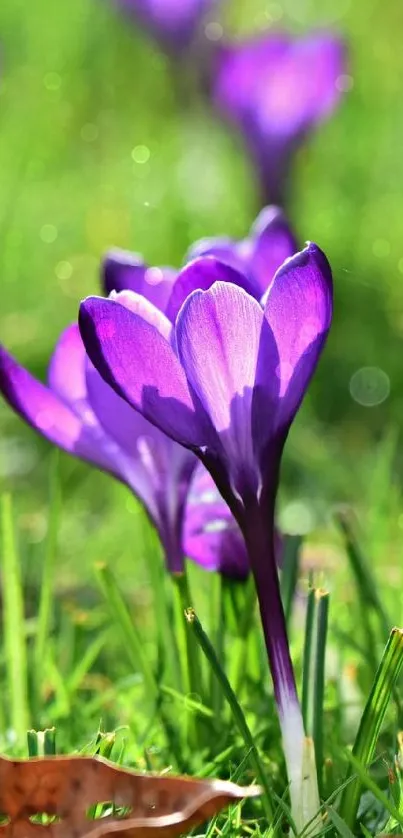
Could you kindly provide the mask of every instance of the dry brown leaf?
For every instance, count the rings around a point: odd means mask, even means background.
[[[115,835],[119,838],[175,838],[211,817],[232,801],[259,795],[261,790],[255,786],[243,788],[232,783],[219,780],[201,780],[189,778],[141,774],[120,767],[99,757],[62,756],[17,760],[0,757],[0,812],[8,821],[0,826],[0,838],[104,838]],[[94,819],[87,817],[90,807],[106,802],[125,810],[124,818],[115,815]],[[44,813],[57,818],[48,824],[33,822],[32,818]]]

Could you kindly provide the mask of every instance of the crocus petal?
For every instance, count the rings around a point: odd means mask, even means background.
[[[249,279],[249,286],[243,286],[251,295],[259,299],[265,294],[270,286],[276,272],[283,262],[298,250],[298,245],[289,225],[282,211],[277,206],[266,206],[260,213],[252,227],[249,236],[242,240],[237,241],[226,237],[206,238],[196,242],[187,254],[188,259],[202,256],[213,255],[217,258],[245,276]]]
[[[243,120],[247,111],[252,108],[254,104],[253,100],[256,88],[263,69],[268,73],[274,71],[287,50],[289,39],[285,34],[277,34],[268,36],[264,34],[256,38],[232,44],[226,44],[219,49],[217,55],[214,93],[217,104],[228,114],[235,118]]]
[[[97,419],[109,437],[117,443],[121,451],[120,464],[124,480],[142,502],[158,530],[163,548],[168,569],[172,572],[181,572],[183,568],[183,551],[181,545],[181,525],[183,514],[183,508],[192,474],[197,462],[195,455],[172,440],[134,409],[105,382],[87,357],[87,384],[89,401]]]
[[[98,420],[108,435],[115,440],[124,451],[133,459],[139,459],[139,442],[143,437],[149,439],[152,444],[161,432],[156,428],[138,412],[134,409],[107,384],[87,358],[86,376],[89,402]]]
[[[243,271],[247,273],[245,261],[238,253],[237,242],[229,237],[217,236],[218,237],[203,238],[194,243],[188,251],[186,255],[185,262],[192,261],[199,257],[210,255],[227,264],[239,272]]]
[[[234,490],[242,496],[245,491],[256,491],[256,477],[255,446],[259,449],[262,443],[260,437],[252,439],[252,407],[255,383],[264,388],[266,400],[274,412],[277,404],[278,382],[275,372],[278,365],[277,347],[260,305],[242,289],[231,284],[218,282],[205,292],[195,291],[184,304],[178,317],[176,328],[178,353],[187,374],[189,383],[212,421],[227,455]],[[265,440],[268,431],[263,427],[262,432]]]
[[[55,393],[79,416],[86,420],[91,422],[90,409],[88,402],[85,374],[86,360],[86,353],[77,324],[71,324],[61,335],[57,343],[49,364],[48,373],[48,383],[51,390]]]
[[[158,512],[155,494],[155,473],[154,462],[147,461],[147,452],[155,447],[155,442],[154,436],[161,433],[122,399],[114,391],[102,378],[87,357],[87,373],[86,377],[90,404],[99,422],[108,436],[115,441],[122,451],[122,464],[125,480],[143,503],[155,524],[158,525]]]
[[[189,472],[189,478],[197,461],[194,455],[173,441],[118,395],[102,378],[87,358],[87,381],[89,401],[97,419],[111,439],[117,443],[126,456],[126,477],[132,488],[142,501],[159,527],[161,518],[159,508],[163,502],[168,510],[177,504],[176,496],[180,489],[183,472]]]
[[[282,59],[275,67],[271,66],[269,76],[263,72],[264,79],[260,77],[256,101],[259,112],[261,128],[285,139],[305,131],[330,113],[340,97],[340,90],[336,84],[338,78],[343,71],[344,57],[344,47],[340,40],[328,35],[318,34],[306,38],[290,42],[287,51],[283,54]]]
[[[112,248],[105,256],[101,265],[101,280],[105,294],[108,295],[113,291],[133,290],[138,293],[140,289],[147,266],[139,254],[128,251]]]
[[[129,291],[124,291],[117,293],[111,292],[110,299],[125,307],[129,311],[139,316],[143,320],[156,328],[165,340],[170,341],[172,332],[172,325],[167,317],[152,303],[145,297],[140,294]]]
[[[186,506],[183,535],[184,551],[186,555],[207,570],[212,571],[217,571],[233,579],[246,579],[250,570],[245,543],[240,530],[227,505],[221,497],[211,477],[200,463],[196,469]]]
[[[0,391],[11,406],[22,418],[48,440],[71,453],[117,475],[118,471],[102,442],[96,439],[96,430],[91,426],[86,426],[79,416],[55,393],[41,382],[36,379],[11,356],[4,348],[0,346]]]
[[[230,114],[242,122],[246,130],[258,129],[267,136],[280,136],[285,139],[296,135],[327,115],[340,97],[340,91],[335,83],[343,70],[345,57],[344,45],[340,39],[326,33],[315,33],[303,39],[295,39],[286,35],[264,35],[239,44],[223,47],[220,52],[217,70],[215,94],[219,104]]]
[[[179,274],[173,287],[167,310],[167,316],[174,321],[182,305],[188,296],[195,290],[207,290],[216,282],[228,282],[241,287],[253,295],[254,290],[252,284],[247,277],[227,264],[217,259],[212,254],[195,260],[183,268]]]
[[[215,513],[213,509],[209,510],[204,510],[194,506],[187,511],[183,538],[184,554],[208,571],[216,571],[231,579],[238,580],[246,579],[250,570],[247,553],[243,537],[235,519],[229,520],[220,517],[221,507]]]
[[[297,252],[298,246],[294,235],[282,211],[274,206],[268,206],[263,209],[257,218],[251,230],[250,239],[244,242],[252,241],[252,245],[245,255],[248,259],[248,268],[262,296],[268,291],[276,272],[285,260]],[[242,242],[239,247],[242,254],[245,244]]]
[[[277,371],[280,387],[280,404],[277,420],[278,427],[287,427],[292,420],[301,402],[308,384],[314,372],[331,324],[332,312],[332,278],[330,266],[323,252],[311,242],[305,249],[288,260],[277,273],[267,298],[265,314],[276,340],[280,359]]]
[[[108,295],[113,291],[117,292],[129,290],[142,295],[162,311],[165,311],[166,305],[172,289],[172,285],[176,277],[176,272],[170,268],[159,268],[149,267],[138,254],[118,249],[111,249],[104,258],[101,269],[101,278],[104,291]]]
[[[184,372],[170,344],[155,326],[115,301],[92,297],[81,303],[79,321],[81,334],[90,359],[105,380],[116,392],[172,438],[190,447],[203,445],[205,441],[203,429],[193,403]]]

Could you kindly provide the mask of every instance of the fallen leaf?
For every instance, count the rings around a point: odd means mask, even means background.
[[[0,812],[6,822],[0,825],[0,838],[104,838],[115,835],[119,838],[175,838],[207,820],[233,801],[261,794],[258,786],[241,787],[229,782],[218,780],[201,780],[184,777],[163,776],[137,773],[119,766],[99,757],[59,756],[16,761],[0,756]],[[123,816],[115,812],[96,819],[89,817],[89,809],[100,804],[108,804],[110,808],[123,810]],[[40,815],[48,815],[48,824],[38,822]]]

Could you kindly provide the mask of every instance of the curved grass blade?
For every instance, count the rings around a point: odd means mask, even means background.
[[[273,810],[270,786],[253,737],[247,723],[242,709],[238,702],[235,694],[222,668],[212,645],[193,609],[187,609],[186,616],[189,626],[222,688],[223,694],[229,705],[236,725],[247,747],[250,751],[250,756],[254,766],[258,780],[263,790],[262,800],[268,820],[272,822]]]
[[[347,780],[353,775],[357,764],[360,768],[359,776],[354,778],[344,790],[341,797],[339,813],[351,830],[354,829],[361,792],[362,777],[365,772],[365,768],[372,760],[379,733],[395,684],[403,663],[403,630],[395,627],[390,635],[377,671],[371,692],[366,703],[352,752]]]

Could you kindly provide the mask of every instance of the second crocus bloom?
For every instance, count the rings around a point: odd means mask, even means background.
[[[256,168],[257,178],[263,202],[271,201],[284,205],[288,179],[294,153],[312,130],[332,113],[340,98],[342,90],[341,80],[345,70],[346,58],[344,45],[340,38],[328,32],[316,32],[301,38],[296,38],[285,33],[263,33],[249,40],[222,46],[217,53],[213,81],[213,96],[216,106],[231,123],[239,127]]]

